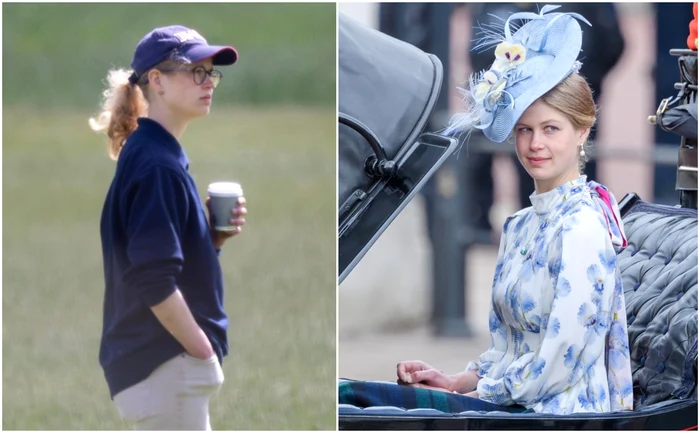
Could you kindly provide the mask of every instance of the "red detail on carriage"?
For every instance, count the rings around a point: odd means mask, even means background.
[[[697,17],[698,7],[698,3],[694,1],[693,6],[693,13],[694,19],[690,22],[689,27],[689,35],[687,41],[688,48],[694,50],[698,50],[698,24]]]

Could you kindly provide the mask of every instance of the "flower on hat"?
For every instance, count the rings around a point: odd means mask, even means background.
[[[475,93],[475,99],[479,102],[483,102],[484,98],[491,92],[491,88],[498,82],[499,78],[495,72],[490,70],[483,73],[482,78],[476,88]]]
[[[483,73],[474,93],[474,97],[477,102],[483,103],[488,95],[487,106],[492,107],[498,102],[506,85],[507,78],[509,74],[504,73],[513,69],[518,65],[524,62],[526,57],[526,50],[522,45],[506,42],[502,42],[497,46],[495,51],[496,59],[490,70]]]
[[[484,99],[488,93],[491,86],[486,80],[482,80],[477,86],[474,95],[475,100],[480,103],[483,102]]]
[[[501,71],[505,71],[511,69],[524,62],[526,58],[526,50],[522,45],[506,42],[502,42],[495,48],[496,63],[495,61],[493,67]]]
[[[506,81],[502,80],[496,87],[491,89],[488,94],[489,102],[491,107],[492,106],[496,104],[501,98],[502,92],[506,86]]]
[[[482,103],[488,95],[488,105],[493,105],[500,99],[501,93],[506,86],[506,78],[498,71],[493,69],[488,71],[483,72],[474,93],[474,97],[477,102]]]

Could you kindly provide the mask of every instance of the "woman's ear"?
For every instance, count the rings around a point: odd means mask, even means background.
[[[154,93],[162,94],[163,88],[161,79],[162,73],[156,69],[153,69],[148,72],[148,80],[149,86],[156,92]]]
[[[579,130],[579,133],[577,142],[579,142],[576,144],[585,143],[589,136],[590,132],[590,128],[587,128],[583,130]]]

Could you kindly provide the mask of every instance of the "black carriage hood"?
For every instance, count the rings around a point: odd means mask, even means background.
[[[457,140],[433,134],[422,134],[437,101],[443,79],[442,66],[438,58],[402,41],[363,25],[340,13],[338,24],[339,70],[338,189],[339,222],[338,239],[339,283],[344,279],[388,226],[456,148]],[[366,170],[367,162],[373,167],[382,166],[380,170]]]
[[[405,144],[413,142],[424,128],[437,100],[442,79],[442,65],[435,55],[428,54],[411,45],[368,27],[339,12],[338,30],[339,70],[339,113],[348,115],[362,122],[379,140],[390,159],[395,159]],[[363,173],[364,162],[374,152],[364,139],[345,125],[339,125],[338,160],[338,194],[339,204],[343,203],[355,189],[366,189],[373,181]]]

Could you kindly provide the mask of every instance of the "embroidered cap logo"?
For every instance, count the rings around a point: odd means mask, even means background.
[[[206,44],[207,42],[197,31],[190,29],[176,33],[175,32],[173,36],[178,39],[181,43],[186,42],[192,40],[200,40]]]

